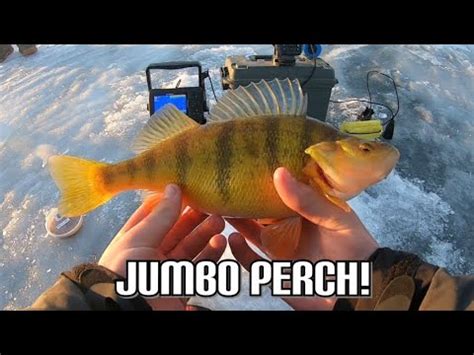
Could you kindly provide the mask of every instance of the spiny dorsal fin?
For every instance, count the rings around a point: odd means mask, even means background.
[[[149,149],[161,141],[176,135],[186,130],[199,126],[199,124],[171,104],[167,104],[163,109],[152,115],[148,122],[137,137],[132,147],[133,151],[137,153],[137,154]]]
[[[272,115],[306,116],[307,106],[307,95],[303,93],[302,89],[297,79],[292,81],[288,78],[283,80],[275,79],[271,81],[265,81],[263,80],[256,84],[252,83],[245,87],[241,86],[234,90],[227,91],[225,94],[211,110],[209,121],[223,121],[241,118],[247,118],[255,116]]]

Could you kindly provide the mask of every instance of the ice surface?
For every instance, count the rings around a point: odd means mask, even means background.
[[[45,236],[44,217],[58,200],[58,192],[47,171],[46,162],[50,154],[65,153],[111,162],[130,157],[129,143],[148,119],[146,108],[148,95],[144,70],[149,63],[176,60],[199,60],[210,73],[218,96],[222,93],[219,81],[219,69],[227,55],[271,53],[271,46],[190,45],[186,46],[40,46],[38,54],[25,59],[16,52],[0,66],[0,241],[0,308],[13,309],[27,306],[56,279],[59,273],[81,262],[96,261],[112,237],[139,203],[139,195],[133,192],[126,193],[86,216],[83,230],[72,239],[58,240]],[[339,83],[333,91],[333,99],[366,97],[365,76],[368,70],[377,69],[390,73],[400,87],[401,106],[393,142],[401,150],[401,160],[397,170],[386,180],[364,192],[350,203],[381,245],[412,251],[433,263],[445,266],[454,273],[474,273],[474,232],[470,222],[474,205],[473,178],[473,140],[474,46],[326,46],[323,56],[335,69]],[[196,303],[220,309],[290,309],[283,301],[266,294],[260,298],[248,297],[244,288],[240,296],[232,299],[215,298],[192,300]],[[346,118],[353,118],[364,108],[359,102],[341,105],[330,104],[328,120],[336,125]],[[389,85],[376,81],[377,100],[394,101]],[[162,75],[160,85],[176,85],[176,79]],[[190,76],[183,74],[181,85],[185,85]],[[214,101],[209,86],[208,96],[211,105]],[[225,257],[232,257],[228,249]]]

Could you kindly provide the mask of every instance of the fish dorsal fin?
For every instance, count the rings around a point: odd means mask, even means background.
[[[199,126],[199,124],[171,104],[167,104],[164,108],[152,115],[148,122],[137,137],[132,147],[133,151],[138,154],[149,149],[161,141],[176,135],[189,129]]]
[[[247,86],[240,86],[236,89],[227,91],[225,94],[211,110],[210,113],[209,121],[223,121],[232,120],[240,118],[247,118],[255,116],[270,115],[306,116],[307,106],[307,95],[303,93],[302,89],[298,80],[296,79],[292,81],[288,78],[283,80],[277,79],[270,81],[261,80],[259,83],[251,83]]]

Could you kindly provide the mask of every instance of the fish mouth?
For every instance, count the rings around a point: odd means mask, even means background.
[[[310,159],[304,167],[303,171],[309,178],[312,185],[316,185],[319,188],[325,193],[330,192],[334,192],[339,191],[333,179],[327,174],[319,163],[313,159]]]
[[[324,171],[320,165],[316,162],[315,163],[315,172],[319,177],[321,182],[328,188],[332,190],[333,189],[335,189],[334,184],[330,178]]]

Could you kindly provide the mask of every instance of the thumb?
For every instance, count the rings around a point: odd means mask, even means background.
[[[338,230],[346,227],[340,223],[344,221],[350,216],[355,215],[354,212],[347,213],[332,203],[318,191],[296,180],[286,168],[280,167],[274,173],[274,185],[281,199],[288,207],[302,216],[306,219],[315,224],[327,229]]]

